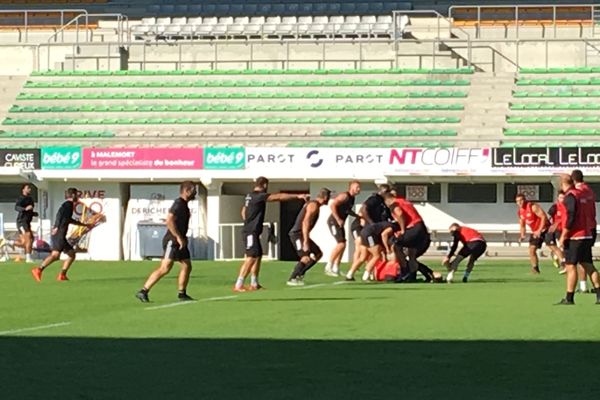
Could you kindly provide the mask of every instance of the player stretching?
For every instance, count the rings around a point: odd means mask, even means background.
[[[21,194],[17,200],[15,205],[15,209],[18,213],[16,222],[19,233],[19,239],[15,241],[8,241],[7,243],[14,249],[15,246],[23,248],[25,253],[25,262],[33,262],[31,255],[33,246],[33,233],[31,229],[32,218],[38,216],[38,213],[34,211],[34,201],[31,196],[32,188],[31,184],[28,183],[23,185]]]
[[[289,233],[290,240],[297,252],[299,260],[286,284],[290,286],[300,286],[304,285],[304,274],[319,261],[323,254],[320,248],[310,237],[310,233],[318,220],[320,207],[328,203],[330,196],[330,190],[326,188],[321,188],[316,198],[306,203],[298,215],[292,228]]]
[[[192,267],[190,258],[191,258],[187,240],[187,234],[191,213],[188,205],[189,201],[194,200],[197,193],[196,188],[194,183],[190,181],[184,181],[180,186],[180,197],[175,200],[170,208],[166,219],[167,231],[163,239],[164,256],[159,267],[150,274],[143,287],[140,291],[136,293],[136,298],[143,302],[149,302],[148,294],[151,289],[159,280],[170,272],[175,261],[179,262],[181,267],[178,279],[178,299],[181,301],[188,301],[193,300],[186,292]]]
[[[359,217],[352,209],[355,203],[355,198],[360,192],[360,182],[355,180],[350,183],[347,191],[337,195],[330,206],[331,210],[331,214],[327,221],[328,226],[331,233],[337,243],[331,253],[329,261],[325,267],[325,275],[336,277],[339,276],[339,265],[346,247],[346,237],[344,225],[348,216]]]
[[[457,223],[454,223],[449,227],[449,231],[453,237],[453,241],[448,254],[441,263],[447,267],[449,271],[446,280],[448,283],[452,283],[454,274],[457,270],[459,265],[463,259],[469,257],[469,259],[462,281],[467,284],[469,276],[473,269],[478,258],[485,253],[487,246],[486,242],[482,235],[477,230],[464,226],[462,226]],[[462,243],[462,248],[453,260],[451,260],[458,246],[458,242]]]
[[[296,199],[301,200],[306,200],[306,195],[287,194],[285,193],[271,194],[267,193],[269,182],[267,178],[260,176],[256,181],[253,191],[246,195],[244,205],[241,212],[244,223],[242,234],[245,250],[245,258],[240,268],[239,274],[233,290],[236,292],[245,292],[244,282],[248,275],[251,274],[251,282],[249,290],[256,290],[263,289],[258,280],[263,252],[260,237],[262,233],[265,216],[266,206],[266,202],[287,201]]]
[[[50,265],[54,262],[60,259],[61,252],[66,254],[67,258],[64,262],[60,273],[57,278],[58,281],[68,281],[67,272],[75,260],[76,254],[73,248],[67,241],[67,237],[68,228],[70,224],[91,228],[92,226],[72,219],[74,209],[78,201],[78,192],[76,188],[68,188],[66,192],[67,199],[61,206],[57,212],[54,224],[51,233],[51,253],[43,261],[40,266],[32,269],[32,274],[35,280],[39,282],[42,278],[42,272]]]
[[[589,209],[590,216],[589,220],[592,239],[591,249],[593,247],[596,241],[596,234],[597,236],[596,227],[597,223],[596,216],[596,197],[593,191],[584,180],[583,174],[581,170],[573,170],[570,177],[573,179],[576,189],[582,192],[583,197],[588,204],[594,204],[594,206]],[[587,282],[586,271],[582,266],[578,266],[579,284],[579,292],[587,292]]]
[[[564,203],[564,193],[561,189],[558,193],[556,202],[548,209],[548,216],[550,217],[552,222],[548,230],[546,240],[553,245],[557,245],[561,236],[562,229],[566,221],[565,222],[566,209]],[[563,257],[559,259],[554,252],[553,255],[553,261],[556,267],[559,268],[559,274],[563,274],[566,272],[564,254],[559,248]],[[583,274],[585,280],[585,271]]]
[[[567,272],[566,291],[566,296],[557,304],[562,305],[574,305],[574,297],[577,284],[577,264],[582,265],[588,275],[589,275],[596,292],[596,304],[600,306],[600,276],[593,264],[592,259],[592,236],[591,223],[594,218],[594,213],[595,203],[589,203],[585,193],[575,188],[572,178],[568,174],[561,176],[561,188],[565,192],[566,222],[562,231],[560,242],[563,246],[565,255]]]
[[[527,201],[523,194],[517,194],[515,201],[518,207],[518,215],[520,226],[520,235],[519,240],[524,241],[526,234],[526,227],[529,227],[531,234],[529,238],[529,253],[531,269],[532,274],[540,274],[539,261],[537,254],[537,250],[541,248],[546,239],[546,234],[550,225],[547,215],[537,203],[531,201]],[[549,248],[559,259],[562,259],[562,253],[558,247],[552,244],[551,239],[545,242]]]

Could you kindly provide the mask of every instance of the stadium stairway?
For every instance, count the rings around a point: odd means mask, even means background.
[[[69,71],[35,74],[28,78],[3,123],[0,142],[15,144],[26,141],[44,144],[69,142],[86,144],[113,145],[139,144],[184,145],[365,146],[410,146],[469,145],[459,136],[473,77],[471,69],[423,70],[272,70],[220,71],[200,70],[178,71],[110,71],[91,72]]]
[[[520,71],[511,102],[504,134],[507,143],[519,143],[524,146],[541,145],[552,145],[575,146],[587,141],[593,140],[600,136],[600,67],[582,67],[580,68],[553,68],[549,69],[525,68]]]

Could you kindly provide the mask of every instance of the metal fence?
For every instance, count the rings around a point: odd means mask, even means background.
[[[32,20],[39,14],[50,14],[43,17],[52,20],[56,20],[56,25],[61,28],[65,26],[70,20],[66,18],[72,18],[72,14],[84,15],[88,16],[88,12],[84,9],[59,9],[55,10],[43,9],[20,9],[18,10],[10,9],[8,10],[0,10],[0,14],[5,15],[15,14],[15,19],[19,19],[22,15],[22,21],[15,24],[8,24],[11,26],[24,31],[24,41],[27,42],[29,33],[37,24],[32,24]]]
[[[243,223],[223,223],[219,225],[219,243],[215,243],[214,248],[215,259],[220,260],[234,260],[244,258],[244,251],[241,231],[243,227]],[[267,235],[269,224],[265,222],[263,233],[260,238],[264,253],[264,258],[270,260],[277,260],[279,257],[279,239],[278,224],[273,222],[274,233],[277,238],[277,243],[272,243],[268,241]]]

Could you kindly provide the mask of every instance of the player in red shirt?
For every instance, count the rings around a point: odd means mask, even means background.
[[[567,272],[567,285],[566,296],[557,304],[564,305],[574,305],[574,296],[577,283],[577,264],[581,264],[590,278],[595,289],[596,295],[596,304],[600,306],[600,276],[593,264],[591,248],[593,244],[592,237],[592,222],[595,212],[591,210],[595,207],[595,203],[588,202],[588,197],[586,193],[575,188],[572,178],[568,174],[561,176],[561,188],[565,193],[566,219],[559,242],[564,248]]]
[[[518,209],[518,215],[520,226],[520,235],[519,240],[524,241],[526,234],[526,227],[529,227],[531,234],[529,238],[529,254],[531,266],[531,272],[534,274],[540,274],[539,261],[537,254],[537,250],[541,248],[543,242],[562,260],[562,253],[556,244],[553,244],[551,240],[546,240],[546,234],[550,226],[548,218],[546,214],[540,206],[536,202],[527,201],[523,194],[518,194],[515,199]]]
[[[557,245],[564,225],[566,222],[565,218],[566,212],[566,208],[564,204],[564,200],[565,194],[561,189],[558,193],[556,202],[548,209],[548,215],[551,219],[551,223],[546,236],[546,241],[553,245]],[[553,255],[553,260],[557,268],[559,268],[559,274],[563,274],[566,272],[564,254],[562,254],[562,258],[554,252]],[[559,247],[558,250],[562,253]]]
[[[596,216],[596,197],[594,192],[584,180],[583,174],[581,170],[573,170],[571,174],[576,189],[580,190],[589,204],[594,204],[594,207],[590,206],[589,211],[590,216],[588,220],[590,227],[592,236],[590,250],[593,248],[596,240],[596,227],[597,223]],[[587,276],[584,266],[578,266],[579,286],[578,290],[581,292],[587,292]]]
[[[453,242],[451,246],[448,254],[443,260],[442,264],[448,268],[448,274],[446,280],[450,284],[453,280],[453,276],[462,260],[469,257],[469,260],[462,281],[467,284],[469,276],[473,269],[478,258],[485,253],[487,246],[485,239],[477,230],[464,226],[462,226],[457,223],[453,223],[448,229],[453,238]],[[455,253],[459,242],[462,243],[462,248],[452,261],[451,260]]]

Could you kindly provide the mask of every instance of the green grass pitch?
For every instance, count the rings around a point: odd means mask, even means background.
[[[77,262],[72,269],[69,282],[55,282],[58,265],[50,266],[40,284],[32,281],[29,264],[0,263],[0,399],[396,399],[561,399],[597,396],[600,353],[600,306],[594,305],[594,294],[578,294],[575,307],[553,306],[564,294],[564,280],[550,264],[542,264],[542,276],[530,276],[527,261],[484,260],[477,266],[468,284],[333,284],[337,279],[324,276],[321,263],[306,275],[306,288],[289,288],[284,285],[293,263],[264,262],[262,283],[268,290],[237,295],[230,291],[240,263],[195,262],[188,293],[200,301],[179,306],[176,302],[176,269],[150,292],[152,303],[144,305],[133,297],[156,262]]]

